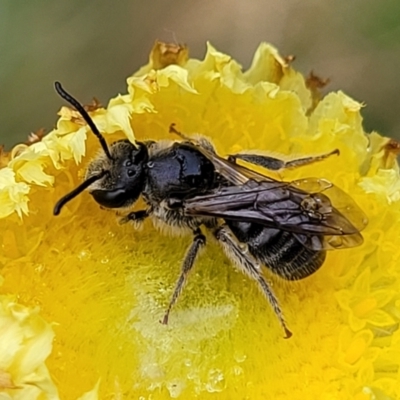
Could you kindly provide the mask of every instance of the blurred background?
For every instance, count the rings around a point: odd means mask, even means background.
[[[82,102],[89,102],[94,95],[104,105],[119,92],[125,92],[125,79],[148,60],[148,54],[155,40],[189,44],[191,57],[204,58],[207,39],[220,51],[230,54],[247,69],[253,54],[260,41],[267,41],[278,47],[282,55],[296,55],[294,67],[307,75],[312,70],[321,77],[332,80],[325,91],[341,89],[357,100],[365,102],[364,123],[366,131],[376,130],[385,135],[400,138],[400,0],[241,0],[118,0],[63,0],[55,1],[43,0],[29,1],[0,0],[0,142],[9,147],[19,141],[25,141],[29,132],[44,128],[50,132],[57,118],[56,113],[64,103],[53,91],[53,81],[58,80]]]

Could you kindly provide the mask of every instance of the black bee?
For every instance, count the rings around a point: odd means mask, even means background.
[[[132,143],[127,140],[121,140],[108,145],[82,105],[65,91],[57,81],[55,87],[60,96],[77,109],[99,140],[104,152],[90,163],[83,183],[59,200],[54,208],[54,215],[58,215],[64,205],[86,189],[100,205],[108,208],[125,209],[133,205],[141,195],[147,205],[146,209],[129,212],[121,222],[141,222],[150,215],[154,220],[193,233],[193,241],[186,253],[178,280],[167,310],[161,322],[167,325],[170,311],[180,294],[199,251],[207,241],[201,230],[202,226],[211,231],[228,256],[242,271],[255,280],[275,311],[287,337],[291,336],[274,292],[262,274],[261,265],[266,265],[275,273],[288,280],[301,279],[316,271],[323,263],[328,249],[352,247],[362,243],[362,235],[358,232],[366,226],[366,217],[349,197],[324,179],[312,179],[289,182],[277,181],[237,164],[237,158],[272,169],[302,165],[323,159],[338,151],[316,157],[309,157],[285,163],[277,159],[260,155],[238,154],[225,159],[218,156],[209,142],[203,138],[196,140],[183,136],[171,125],[171,130],[182,137],[185,141],[165,143],[152,141]],[[333,192],[339,203],[334,205],[324,192]]]

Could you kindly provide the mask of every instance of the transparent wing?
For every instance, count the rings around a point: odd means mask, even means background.
[[[329,199],[333,207],[352,223],[360,232],[368,225],[368,219],[364,213],[347,193],[337,187],[327,180],[314,178],[302,179],[291,182],[292,186],[310,193],[324,193]]]
[[[234,163],[219,156],[212,151],[200,146],[195,147],[212,161],[217,172],[234,186],[219,189],[206,195],[184,200],[184,211],[189,215],[203,215],[257,223],[268,227],[280,229],[291,232],[304,246],[314,250],[326,250],[359,246],[364,241],[360,233],[366,226],[368,221],[365,215],[350,196],[327,180],[316,178],[310,178],[287,182],[278,181],[238,164]]]
[[[307,186],[314,186],[313,192],[308,192],[300,188],[305,182],[296,181],[294,186],[291,182],[267,181],[260,182],[250,179],[246,183],[216,190],[206,195],[193,197],[185,200],[183,205],[186,215],[196,215],[211,216],[231,220],[235,220],[258,223],[265,226],[290,232],[306,247],[316,250],[323,250],[353,247],[361,244],[363,239],[359,231],[365,227],[367,222],[365,215],[345,193],[336,188],[326,180],[314,179],[307,179]],[[324,192],[328,190],[334,191],[340,202],[340,207],[346,211],[346,215],[339,211]],[[343,194],[343,198],[338,196]]]

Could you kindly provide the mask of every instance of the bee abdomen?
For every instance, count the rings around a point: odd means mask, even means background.
[[[248,244],[250,253],[261,262],[278,275],[288,280],[297,280],[302,279],[312,274],[322,266],[326,256],[326,252],[313,250],[305,247],[289,232],[270,228],[254,223],[232,221],[229,224],[230,228],[240,241]]]

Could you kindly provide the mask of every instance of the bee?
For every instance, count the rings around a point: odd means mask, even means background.
[[[170,131],[180,136],[182,141],[172,141],[168,143],[149,141],[132,143],[127,140],[119,140],[109,146],[82,105],[62,88],[61,83],[55,82],[55,88],[58,94],[77,109],[98,139],[104,152],[89,163],[83,183],[57,201],[53,211],[54,215],[58,215],[65,204],[87,189],[97,203],[104,207],[114,209],[126,209],[134,205],[141,195],[146,205],[145,209],[128,212],[120,222],[140,223],[150,216],[157,225],[161,223],[193,234],[193,241],[187,250],[181,266],[181,271],[167,309],[161,322],[168,325],[170,311],[181,293],[200,250],[207,243],[202,228],[210,231],[222,247],[226,255],[243,272],[256,282],[273,309],[285,333],[286,339],[292,335],[286,323],[276,295],[262,273],[262,264],[281,277],[291,281],[305,278],[320,268],[326,258],[326,250],[345,248],[360,245],[363,240],[360,232],[367,224],[367,218],[350,197],[325,179],[306,179],[289,182],[278,181],[238,164],[238,159],[273,170],[304,165],[322,160],[334,154],[338,154],[338,150],[315,157],[308,157],[287,162],[267,156],[254,154],[234,154],[225,159],[218,156],[210,142],[204,138],[192,139],[177,131],[172,123]]]

